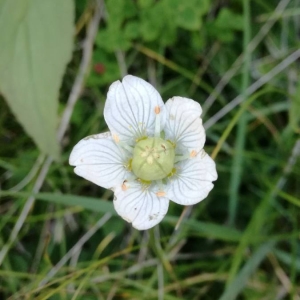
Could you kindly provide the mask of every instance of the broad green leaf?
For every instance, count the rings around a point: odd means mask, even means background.
[[[42,151],[57,158],[59,153],[59,148],[56,137],[58,100],[61,83],[65,68],[71,57],[73,41],[73,35],[74,9],[72,0],[0,0],[0,42],[1,46],[0,57],[0,91],[8,103],[13,112],[26,131],[33,139]]]

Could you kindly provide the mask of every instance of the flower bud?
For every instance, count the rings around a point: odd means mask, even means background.
[[[155,137],[142,140],[137,143],[134,149],[133,157],[132,162],[132,169],[135,175],[139,178],[147,181],[158,180],[162,179],[166,177],[170,174],[172,170],[174,165],[175,153],[173,145],[171,143],[160,138],[153,138]]]

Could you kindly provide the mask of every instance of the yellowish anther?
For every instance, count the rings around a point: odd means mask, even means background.
[[[197,156],[197,152],[194,150],[192,150],[191,154],[190,152],[190,157],[193,158]]]
[[[128,188],[127,184],[126,186],[127,180],[124,180],[122,186],[121,187],[123,191],[126,191]]]
[[[156,196],[159,197],[164,197],[166,194],[166,192],[162,191],[160,191],[156,193]]]
[[[117,134],[113,134],[113,136],[112,136],[115,142],[118,143],[120,142],[120,139],[118,135]]]
[[[156,106],[154,110],[155,112],[155,114],[159,114],[160,112],[160,107],[158,106]]]

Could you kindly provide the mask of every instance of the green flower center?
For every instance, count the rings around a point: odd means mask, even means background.
[[[172,171],[174,165],[175,153],[174,148],[170,142],[166,141],[161,138],[147,138],[147,139],[139,141],[136,145],[134,149],[132,163],[132,169],[135,175],[139,178],[146,181],[159,180],[164,178],[168,176]]]

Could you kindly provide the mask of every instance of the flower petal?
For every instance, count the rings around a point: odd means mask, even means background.
[[[74,172],[78,175],[102,187],[110,189],[118,185],[122,184],[128,172],[125,167],[126,161],[128,159],[122,149],[120,149],[112,139],[110,132],[88,136],[76,144],[71,153],[69,160],[70,165],[75,166]]]
[[[215,162],[203,151],[203,153],[199,153],[196,157],[186,160],[176,164],[176,172],[174,176],[170,178],[166,188],[167,197],[171,200],[182,205],[192,205],[197,203],[206,198],[208,194],[213,187],[212,181],[216,181],[217,177]]]
[[[121,186],[117,187],[115,191],[114,206],[118,214],[128,222],[132,223],[133,227],[139,230],[145,230],[150,228],[154,226],[160,222],[166,214],[168,209],[169,203],[169,199],[163,196],[159,197],[153,192],[149,189],[145,189],[139,182],[135,182],[126,182]]]
[[[166,108],[167,112],[165,128],[164,127],[166,139],[173,141],[176,145],[179,152],[183,152],[187,150],[190,152],[193,151],[199,152],[203,148],[205,141],[205,131],[200,117],[202,110],[200,104],[193,100],[187,98],[179,97],[173,97],[166,102]]]
[[[132,144],[136,139],[154,134],[156,113],[159,107],[160,114],[161,128],[163,128],[165,121],[165,107],[160,95],[149,83],[137,77],[128,75],[124,77],[122,82],[117,81],[112,84],[109,89],[104,110],[104,116],[109,128],[113,135],[117,135],[121,141],[122,141]]]

